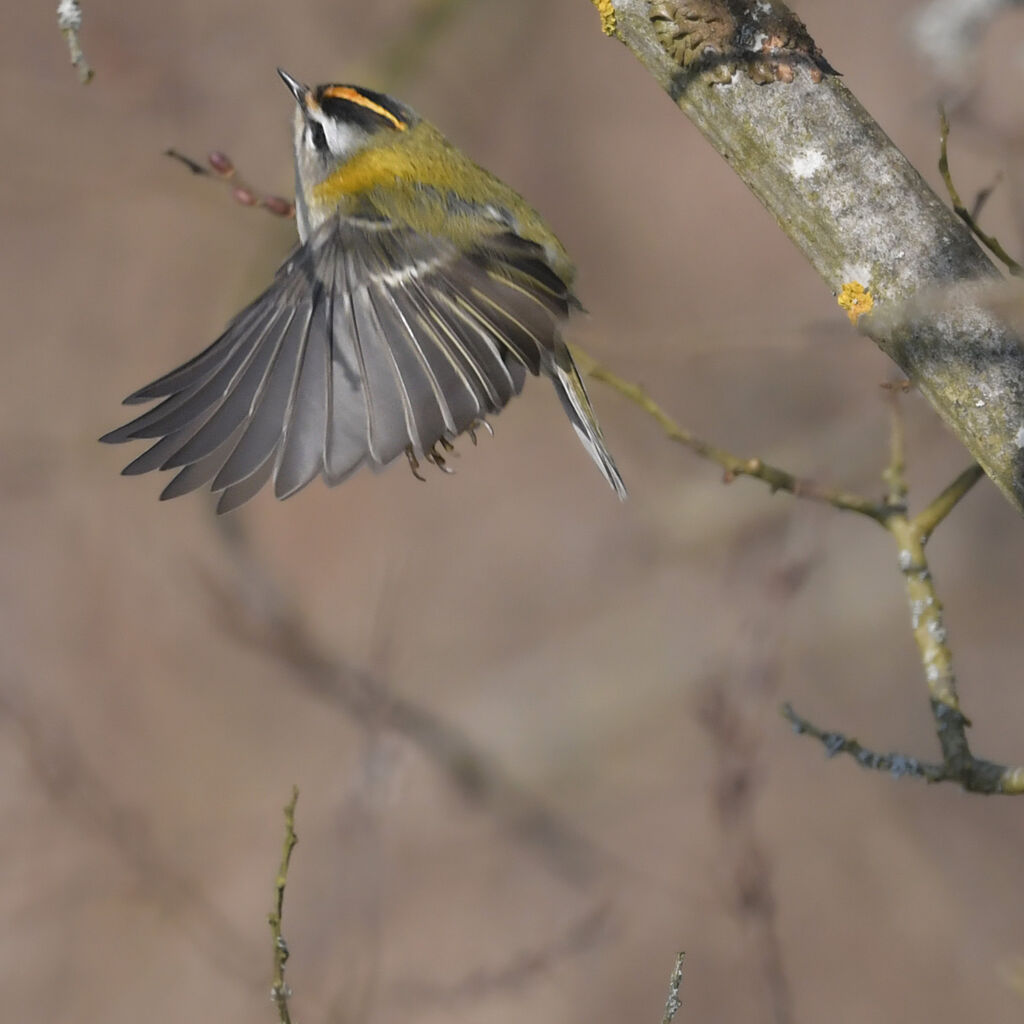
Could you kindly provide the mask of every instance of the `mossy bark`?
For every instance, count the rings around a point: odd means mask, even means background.
[[[985,306],[985,286],[1001,277],[962,221],[938,197],[832,69],[798,18],[782,4],[736,0],[603,0],[615,11],[613,34],[628,47],[767,208],[835,295],[858,283],[871,295],[873,312],[858,324],[914,382],[1014,506],[1024,513],[1024,347],[1019,336]]]

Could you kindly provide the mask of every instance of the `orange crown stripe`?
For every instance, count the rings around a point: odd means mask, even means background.
[[[355,89],[347,86],[333,86],[323,91],[323,97],[345,100],[370,110],[392,123],[397,130],[404,131],[409,126],[390,111],[366,97]]]

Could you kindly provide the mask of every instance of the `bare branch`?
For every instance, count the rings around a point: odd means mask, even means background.
[[[683,979],[683,963],[685,956],[685,952],[679,952],[670,978],[669,992],[665,1007],[665,1011],[662,1020],[662,1024],[672,1024],[681,1006],[679,995]]]
[[[239,175],[231,158],[221,151],[212,151],[208,156],[208,167],[172,148],[163,151],[165,155],[181,163],[193,174],[222,182],[230,188],[234,200],[243,206],[261,208],[274,215],[285,218],[293,218],[295,214],[294,202],[279,196],[263,193],[246,183]]]
[[[967,791],[986,794],[1021,795],[1024,791],[1024,766],[1018,767],[1007,766],[971,757],[965,764],[955,766],[926,762],[898,753],[879,754],[863,746],[856,740],[838,731],[825,731],[801,716],[787,702],[781,709],[783,716],[792,723],[795,733],[809,735],[824,744],[827,757],[843,754],[851,755],[863,768],[888,772],[896,777],[906,776],[920,778],[930,782],[952,782],[960,784]]]
[[[943,759],[941,764],[928,764],[902,754],[877,754],[839,732],[820,730],[785,706],[783,712],[800,732],[808,733],[823,742],[829,755],[848,753],[865,767],[920,777],[932,782],[952,781],[973,792],[1019,794],[1024,786],[1024,770],[977,759],[970,750],[966,732],[970,722],[960,709],[951,651],[948,645],[942,607],[926,557],[925,546],[934,530],[983,475],[979,466],[968,467],[916,517],[910,519],[905,506],[907,492],[904,471],[904,446],[902,417],[894,400],[892,419],[891,461],[884,474],[890,488],[890,511],[882,523],[898,544],[898,567],[903,574],[912,630],[918,648]]]
[[[1024,276],[1024,267],[1009,255],[995,236],[989,235],[982,230],[976,218],[984,201],[980,194],[975,203],[975,213],[970,212],[963,203],[953,181],[948,162],[948,141],[950,129],[949,123],[945,110],[940,105],[940,149],[939,170],[947,189],[953,210],[965,223],[971,231],[1006,267],[1010,274],[1017,276]]]
[[[973,464],[967,468],[922,511],[914,518],[914,526],[921,534],[922,542],[926,542],[939,524],[945,519],[960,501],[985,474],[979,465]]]
[[[68,46],[71,63],[78,73],[79,79],[82,84],[88,84],[94,76],[94,71],[85,58],[79,42],[78,34],[82,26],[82,11],[78,0],[59,0],[57,8],[58,27],[64,36]]]
[[[764,462],[759,457],[743,458],[711,444],[680,425],[661,408],[642,386],[626,380],[595,360],[577,346],[572,346],[573,355],[582,372],[607,384],[649,414],[662,428],[669,439],[686,447],[701,457],[715,463],[725,471],[724,482],[731,483],[736,477],[745,476],[758,479],[767,484],[773,492],[784,491],[799,497],[828,504],[840,510],[855,512],[881,522],[888,513],[887,506],[856,494],[793,475],[787,471]]]
[[[974,792],[1024,793],[1024,770],[980,760],[971,753],[966,736],[969,720],[961,713],[942,607],[926,558],[925,546],[934,531],[984,474],[978,465],[968,467],[915,517],[908,516],[903,420],[898,401],[900,392],[892,388],[890,458],[883,474],[889,492],[883,504],[799,478],[757,459],[742,459],[701,439],[678,424],[639,385],[628,382],[575,348],[574,356],[583,371],[613,387],[654,419],[670,438],[725,469],[727,481],[739,475],[750,476],[797,497],[825,502],[841,510],[860,512],[888,530],[898,545],[898,566],[903,575],[913,634],[917,643],[943,757],[942,765],[929,765],[901,754],[878,755],[838,732],[823,732],[789,711],[784,713],[803,731],[821,740],[832,753],[849,753],[867,767],[903,774],[915,774],[933,781],[953,781]]]
[[[878,753],[864,746],[857,740],[838,731],[822,729],[797,713],[788,702],[782,705],[781,713],[792,725],[795,733],[808,735],[822,743],[829,758],[842,754],[851,755],[862,767],[872,770],[887,772],[898,778],[907,776],[925,779],[932,782],[943,781],[945,768],[940,764],[922,762],[915,758],[897,753]]]
[[[275,882],[275,897],[274,906],[268,917],[273,939],[273,959],[274,969],[271,997],[278,1009],[280,1024],[291,1024],[289,1001],[292,993],[285,980],[285,967],[290,954],[282,932],[282,919],[286,886],[292,853],[298,841],[295,829],[295,811],[299,794],[298,787],[293,785],[291,798],[284,809],[285,831],[280,867]]]

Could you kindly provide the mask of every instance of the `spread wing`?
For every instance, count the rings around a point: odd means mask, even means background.
[[[558,324],[575,300],[544,259],[542,248],[511,233],[496,235],[477,251],[465,254],[448,241],[380,220],[345,218],[328,223],[289,256],[266,291],[235,318],[215,342],[191,360],[128,397],[128,404],[161,399],[158,405],[100,439],[107,443],[156,438],[156,442],[123,470],[130,475],[156,469],[179,470],[160,496],[171,498],[208,484],[221,495],[217,511],[234,510],[272,479],[276,496],[286,498],[320,475],[333,486],[366,463],[379,468],[404,453],[428,458],[438,442],[451,440],[505,406],[522,388],[527,370],[536,375],[561,346]]]

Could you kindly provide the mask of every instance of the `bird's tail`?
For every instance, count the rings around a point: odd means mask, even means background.
[[[559,398],[581,442],[621,501],[628,497],[625,486],[613,459],[608,451],[584,384],[568,350],[564,348],[553,357],[551,369]]]

